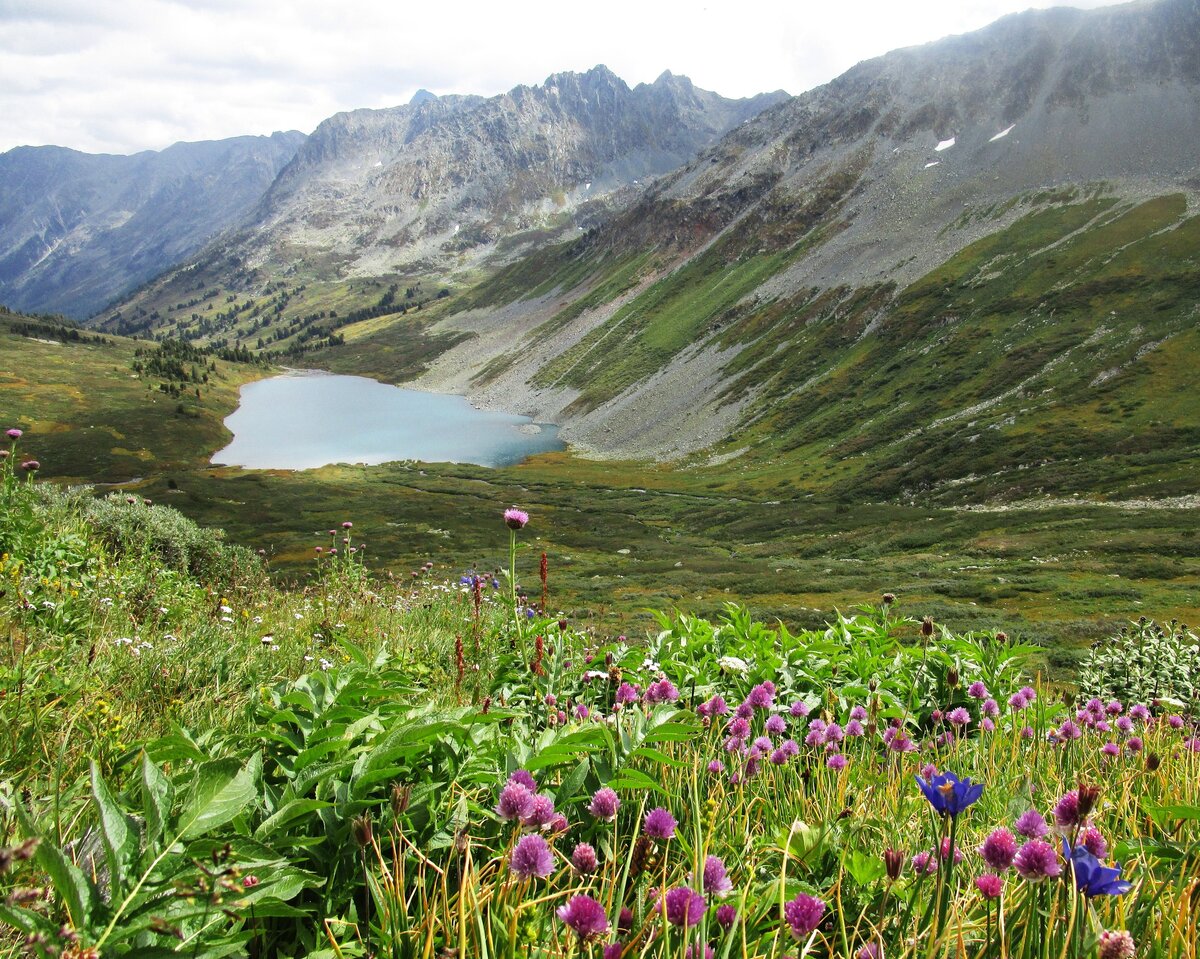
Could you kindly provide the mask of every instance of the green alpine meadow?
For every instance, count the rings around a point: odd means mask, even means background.
[[[58,3],[2,11],[0,178],[0,959],[1200,959],[1200,153],[1200,7],[1192,0],[1040,8],[853,0],[837,8],[639,6],[439,9],[369,3],[335,14],[299,3],[286,23],[261,0],[211,7],[158,0],[86,13]]]

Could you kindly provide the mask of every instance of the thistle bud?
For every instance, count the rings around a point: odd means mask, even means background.
[[[927,638],[932,636],[934,631],[934,624],[931,616],[925,616],[920,627],[920,632],[922,636]]]
[[[351,820],[351,828],[354,841],[361,847],[365,847],[371,844],[373,840],[373,829],[372,822],[369,812],[355,817]]]
[[[896,597],[894,593],[888,592],[883,594],[882,601],[883,605],[889,606],[895,603]]]
[[[885,851],[883,856],[887,875],[890,881],[895,882],[900,878],[903,869],[904,855],[902,851],[894,848],[889,847]]]
[[[1100,795],[1100,786],[1081,782],[1078,787],[1078,799],[1079,821],[1083,822],[1095,808]]]
[[[948,669],[946,677],[947,685],[952,689],[957,687],[959,683],[959,671],[953,666]]]
[[[392,784],[391,793],[391,807],[394,815],[397,819],[403,815],[409,806],[412,788],[410,784],[406,784],[402,785],[398,782]]]
[[[1158,753],[1150,752],[1145,756],[1145,768],[1147,772],[1153,772],[1158,770],[1161,765],[1161,758]]]

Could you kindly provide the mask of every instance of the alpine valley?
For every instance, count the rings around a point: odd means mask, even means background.
[[[498,501],[527,505],[569,611],[616,624],[640,622],[642,608],[683,603],[703,614],[736,596],[761,614],[805,625],[888,588],[912,606],[962,628],[1015,625],[1066,665],[1080,646],[1138,613],[1197,621],[1200,401],[1194,383],[1200,349],[1200,10],[1194,0],[1150,0],[1088,11],[1061,8],[1011,15],[980,31],[867,60],[821,88],[731,101],[668,72],[633,89],[602,65],[492,97],[418,95],[406,106],[335,114],[311,132],[188,144],[122,158],[23,146],[0,156],[0,281],[3,405],[35,438],[45,475],[135,489],[270,553],[293,574],[310,562],[314,534],[352,512],[376,562],[405,571],[426,561],[491,565],[489,519]],[[240,384],[287,365],[361,374],[556,423],[569,448],[505,469],[406,463],[288,473],[211,467]]]

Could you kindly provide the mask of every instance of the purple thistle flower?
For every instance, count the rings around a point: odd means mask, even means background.
[[[689,887],[678,887],[668,891],[665,897],[665,906],[666,918],[672,925],[685,928],[697,925],[703,917],[707,904],[704,897]]]
[[[620,801],[616,791],[609,787],[601,787],[594,795],[588,808],[590,813],[596,818],[605,821],[611,821],[615,818],[620,805]]]
[[[805,738],[805,744],[811,747],[815,747],[823,743],[823,730],[816,728],[811,728],[808,732]]]
[[[1077,790],[1071,790],[1064,794],[1055,806],[1053,812],[1055,823],[1062,830],[1070,829],[1082,824],[1079,806],[1079,794]]]
[[[1133,727],[1133,719],[1129,716],[1119,716],[1115,722],[1115,728],[1123,734],[1127,734],[1131,732]]]
[[[533,794],[523,783],[511,781],[501,790],[495,812],[503,819],[510,820],[522,819],[527,813],[533,801]]]
[[[1020,693],[1025,700],[1027,704],[1033,703],[1037,698],[1037,694],[1034,688],[1029,686],[1021,687]]]
[[[851,719],[847,724],[845,728],[845,733],[847,737],[855,738],[863,736],[865,732],[863,725],[858,719]]]
[[[795,939],[801,940],[813,933],[819,925],[825,910],[825,903],[819,899],[802,893],[784,904],[784,918],[790,928],[790,932]]]
[[[779,735],[785,732],[787,727],[786,720],[780,715],[774,714],[765,721],[765,729],[768,734],[775,735]]]
[[[847,764],[847,759],[842,753],[834,753],[827,758],[826,765],[829,768],[839,772],[845,768]]]
[[[10,439],[15,441],[23,435],[23,431],[16,428],[11,428],[6,431],[6,436]]]
[[[622,682],[618,688],[615,695],[615,701],[618,706],[630,704],[637,701],[640,695],[637,687],[627,682]]]
[[[1149,718],[1150,714],[1148,708],[1142,704],[1136,704],[1129,710],[1129,715],[1132,719],[1145,722]]]
[[[1122,703],[1118,700],[1114,699],[1107,704],[1106,711],[1109,715],[1114,716],[1121,714],[1124,708]]]
[[[1003,888],[1003,881],[999,875],[986,873],[979,876],[975,881],[976,886],[985,899],[994,899],[999,897]]]
[[[1069,719],[1064,721],[1058,731],[1059,738],[1065,741],[1076,740],[1082,736],[1082,732],[1078,725]]]
[[[911,860],[911,865],[914,873],[918,876],[930,875],[937,872],[937,861],[930,852],[923,851],[914,855]]]
[[[1099,959],[1132,959],[1136,954],[1136,949],[1132,937],[1128,931],[1103,931],[1099,939]]]
[[[722,860],[718,856],[710,855],[705,858],[703,873],[703,890],[706,895],[721,898],[733,890],[732,883],[727,874],[727,870]]]
[[[744,701],[738,706],[734,712],[735,716],[742,719],[748,720],[752,718],[754,713],[754,708],[748,701]]]
[[[755,708],[765,709],[771,706],[775,697],[776,689],[775,685],[768,680],[754,687],[748,696],[746,701]]]
[[[1015,711],[1023,710],[1028,704],[1024,696],[1019,692],[1018,692],[1011,695],[1008,700],[1008,703],[1011,709]]]
[[[807,716],[810,712],[810,708],[804,701],[794,701],[789,709],[790,715],[794,718],[802,718]]]
[[[944,861],[950,857],[951,844],[950,836],[945,836],[941,841],[940,848],[940,858]],[[962,863],[964,856],[961,847],[955,845],[953,852],[955,865]]]
[[[998,704],[994,698],[986,698],[981,705],[981,713],[985,716],[992,718],[997,718],[1000,714],[1000,709]]]
[[[31,459],[21,463],[20,465],[22,470],[26,472],[34,472],[40,469],[40,462],[36,460]]]
[[[596,872],[598,865],[598,859],[594,847],[585,842],[580,842],[574,848],[571,858],[572,864],[576,871],[582,875],[590,875]]]
[[[993,871],[999,873],[1010,867],[1017,852],[1017,848],[1015,839],[1011,832],[1004,828],[998,828],[987,837],[979,849],[979,854]]]
[[[1114,758],[1120,756],[1120,747],[1114,742],[1106,742],[1101,748],[1100,752],[1106,756]]]
[[[840,725],[835,722],[826,727],[823,740],[827,743],[840,743],[844,738],[844,731]]]
[[[553,856],[544,838],[539,834],[526,834],[518,841],[510,857],[510,869],[521,878],[546,878],[554,871]]]
[[[609,924],[606,918],[603,907],[598,901],[587,895],[580,894],[572,897],[566,904],[557,910],[558,918],[576,932],[581,943],[594,942],[606,936],[609,930]]]
[[[679,693],[676,687],[664,677],[649,685],[643,698],[646,703],[652,705],[658,703],[676,702],[679,698]]]
[[[1027,881],[1035,882],[1059,876],[1061,872],[1057,854],[1053,846],[1041,839],[1034,839],[1025,843],[1018,851],[1014,859],[1014,866],[1019,875]]]
[[[760,754],[765,754],[772,750],[773,744],[771,740],[765,736],[760,736],[755,739],[752,744],[755,749],[759,750]]]
[[[507,526],[513,530],[520,530],[528,523],[529,517],[527,513],[515,507],[512,507],[504,511],[504,520]]]
[[[785,765],[789,757],[786,751],[781,748],[777,748],[770,753],[769,760],[773,765],[780,766]]]
[[[523,769],[517,769],[509,775],[508,783],[519,783],[523,785],[532,792],[536,792],[537,788],[536,782],[531,773]]]
[[[736,906],[728,905],[721,905],[716,909],[715,917],[718,924],[723,928],[727,929],[731,927],[736,920],[737,914]]]
[[[677,824],[675,819],[667,809],[661,807],[657,807],[646,814],[644,825],[644,831],[647,836],[657,839],[668,840],[673,837]]]
[[[740,717],[736,717],[727,724],[727,730],[732,737],[744,739],[748,737],[750,730],[749,722],[744,718]]]
[[[1018,817],[1015,823],[1015,828],[1018,833],[1028,839],[1039,839],[1045,837],[1048,832],[1048,826],[1043,816],[1034,809],[1029,809]]]
[[[1137,736],[1131,736],[1126,744],[1126,749],[1134,754],[1142,751],[1144,744],[1142,738]]]
[[[1093,826],[1089,826],[1080,833],[1079,843],[1087,849],[1097,860],[1106,858],[1108,851],[1107,844],[1099,830]]]
[[[866,720],[868,715],[866,710],[860,705],[856,705],[850,710],[849,719],[860,721]]]
[[[794,739],[786,739],[781,745],[781,750],[790,758],[799,754],[800,748]]]
[[[1177,730],[1182,729],[1184,725],[1184,721],[1181,716],[1173,714],[1167,717],[1168,725],[1173,729]]]
[[[534,794],[531,799],[529,805],[521,818],[522,826],[533,829],[539,829],[551,825],[555,818],[554,800],[549,796],[542,794]]]
[[[985,684],[981,681],[977,680],[969,685],[967,693],[970,698],[981,700],[988,696],[988,692]]]

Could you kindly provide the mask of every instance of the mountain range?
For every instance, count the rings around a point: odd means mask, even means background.
[[[886,54],[806,94],[726,101],[670,74],[632,89],[601,67],[493,98],[419,96],[402,108],[341,114],[320,125],[224,234],[97,319],[108,330],[248,346],[304,363],[449,391],[550,422],[584,455],[714,464],[778,488],[861,498],[921,495],[954,503],[1041,493],[1160,496],[1191,492],[1190,467],[1200,458],[1200,405],[1191,400],[1186,372],[1199,354],[1200,251],[1200,10],[1194,0],[1147,0],[1089,11],[1062,8],[1011,15],[978,32]]]

